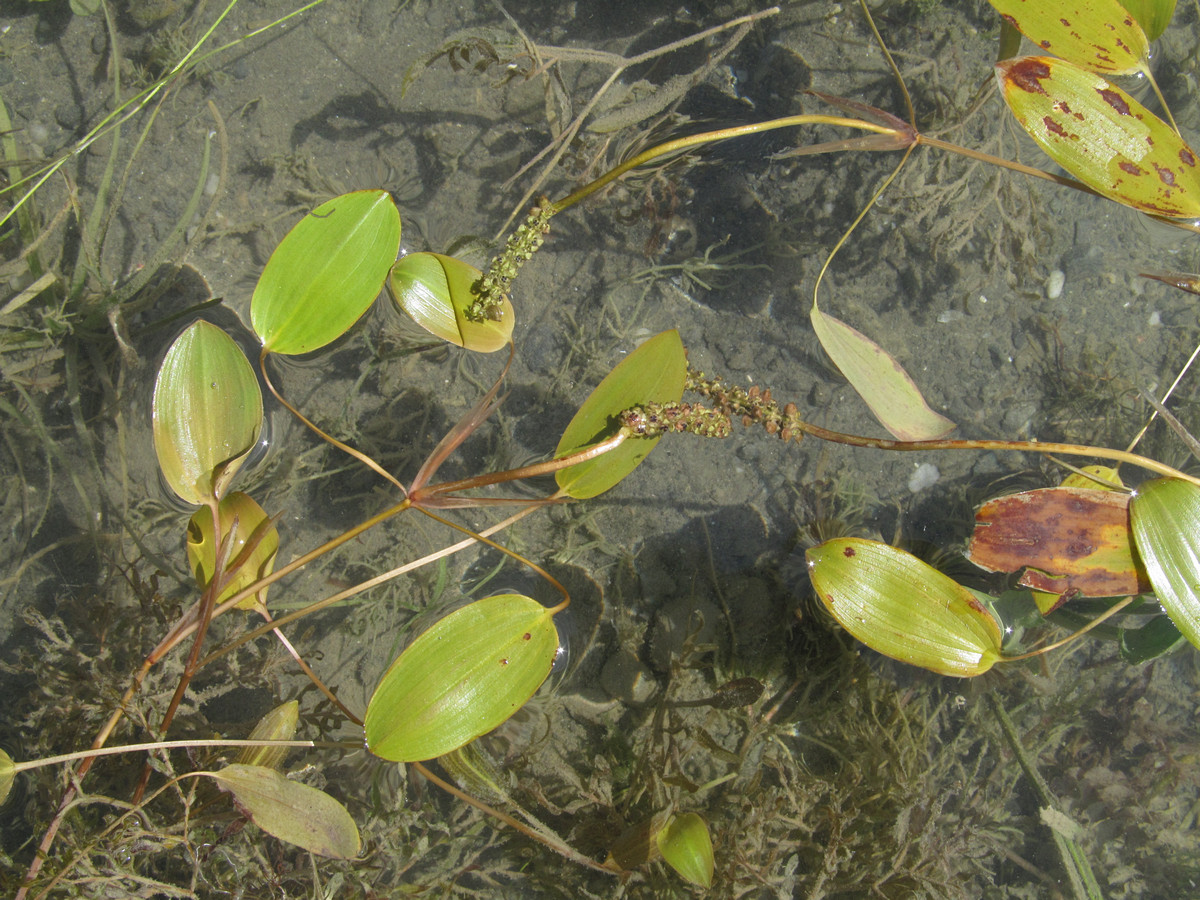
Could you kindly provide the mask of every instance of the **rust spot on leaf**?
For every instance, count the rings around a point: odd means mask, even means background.
[[[1160,179],[1163,183],[1169,187],[1174,187],[1176,183],[1173,171],[1166,167],[1161,166],[1154,162],[1154,167],[1157,172]]]
[[[1193,153],[1187,148],[1185,147],[1180,149],[1179,154],[1180,159],[1183,164],[1190,167],[1194,167],[1196,164],[1196,159]]]
[[[843,551],[844,556],[848,558],[852,558],[856,555],[856,551],[851,547],[846,547]]]
[[[1120,115],[1131,115],[1131,110],[1128,104],[1122,96],[1114,90],[1108,89],[1101,89],[1097,91],[1105,101]]]
[[[1048,131],[1063,138],[1067,138],[1071,136],[1056,120],[1049,116],[1045,116],[1042,121]]]
[[[1122,161],[1117,164],[1119,168],[1131,175],[1138,176],[1142,175],[1143,171],[1140,167],[1133,163],[1128,161]]]
[[[1040,83],[1041,79],[1050,78],[1050,69],[1047,64],[1036,59],[1023,59],[1009,66],[1007,70],[1007,79],[1017,87],[1029,93],[1039,93],[1049,96]]]

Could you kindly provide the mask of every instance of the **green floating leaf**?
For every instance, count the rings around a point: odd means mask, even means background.
[[[1042,49],[1090,70],[1121,74],[1133,72],[1143,68],[1148,52],[1148,40],[1138,22],[1119,0],[988,0],[1002,16]]]
[[[898,439],[906,441],[931,440],[942,438],[956,427],[954,423],[931,409],[910,377],[893,357],[859,331],[822,311],[815,304],[809,312],[813,327],[822,347],[847,380],[867,404],[881,425]]]
[[[8,753],[0,749],[0,804],[4,803],[8,796],[15,780],[16,769],[15,764],[11,757]]]
[[[710,834],[706,823],[702,817],[694,812],[671,817],[656,835],[656,841],[663,858],[678,874],[691,883],[706,888],[711,887],[714,871],[714,855]]]
[[[643,343],[609,373],[586,400],[566,428],[556,450],[556,456],[562,457],[598,443],[614,434],[613,417],[630,408],[652,402],[665,404],[676,403],[682,398],[687,369],[686,354],[677,331],[671,330],[659,334]],[[555,478],[563,493],[577,499],[591,498],[613,487],[634,470],[656,445],[658,438],[626,440],[615,449],[595,458],[559,471]]]
[[[249,736],[249,740],[276,741],[290,741],[294,737],[298,722],[298,701],[292,700],[277,706],[261,718]],[[244,748],[236,761],[241,764],[279,769],[290,748],[284,747],[261,746]]]
[[[255,765],[232,764],[216,772],[205,773],[234,795],[238,803],[258,826],[279,839],[325,857],[348,859],[356,857],[360,848],[360,837],[355,823],[343,805],[327,794],[302,783],[290,780],[274,769]]]
[[[1005,101],[1021,125],[1057,164],[1101,195],[1142,212],[1170,217],[1200,218],[1200,171],[1195,153],[1171,127],[1122,90],[1098,76],[1066,61],[1045,57],[1024,57],[1000,62],[995,73]]]
[[[841,538],[825,542],[807,551],[808,570],[814,589],[829,612],[854,637],[886,656],[942,674],[965,677],[982,674],[1001,658],[1002,633],[996,621],[974,594],[942,573],[908,553],[880,542],[854,538]]]
[[[1148,40],[1153,41],[1160,37],[1170,23],[1174,15],[1177,0],[1121,0],[1121,4],[1133,15],[1145,33]]]
[[[466,317],[466,310],[476,298],[471,287],[482,277],[482,271],[453,257],[427,252],[407,254],[393,265],[388,281],[389,293],[395,305],[423,328],[443,340],[476,352],[494,352],[510,343],[516,316],[511,303],[506,298],[501,305],[502,317],[496,321],[473,322]]]
[[[1130,504],[1131,521],[1136,547],[1157,597],[1178,630],[1195,646],[1200,648],[1200,487],[1184,480],[1165,478],[1146,482],[1137,489]]]
[[[261,394],[252,368],[237,344],[217,326],[199,320],[188,327],[169,348],[157,375],[152,404],[154,446],[161,471],[174,492],[190,504],[203,504],[220,497],[258,438],[263,416]]]
[[[400,762],[426,760],[447,754],[502,724],[533,695],[549,675],[558,647],[558,636],[549,610],[529,597],[507,593],[482,599],[448,614],[415,639],[388,669],[370,700],[364,722],[368,749],[379,758]]]
[[[194,513],[188,525],[186,549],[190,567],[201,589],[205,589],[213,578],[219,542],[215,538],[212,513],[210,507],[202,507]],[[221,500],[218,509],[222,537],[229,535],[236,519],[237,528],[228,561],[234,561],[253,533],[270,518],[250,496],[240,492],[234,492]],[[278,530],[272,525],[260,539],[245,563],[221,592],[217,602],[223,602],[271,572],[279,544]],[[266,589],[250,596],[236,604],[241,609],[253,609],[256,601],[265,605]]]
[[[270,257],[254,290],[250,311],[253,329],[267,351],[286,355],[304,354],[320,348],[346,333],[377,298],[398,252],[401,228],[399,214],[387,191],[373,190],[345,194],[320,205],[289,231]]]

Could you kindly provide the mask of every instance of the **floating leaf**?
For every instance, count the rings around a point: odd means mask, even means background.
[[[600,442],[614,434],[613,418],[625,410],[651,402],[666,404],[676,403],[682,398],[687,366],[685,352],[677,331],[671,330],[659,334],[643,343],[609,373],[586,400],[566,428],[556,450],[556,456],[564,456]],[[595,458],[559,471],[555,476],[562,492],[576,499],[591,498],[613,487],[637,467],[657,443],[658,437],[626,441],[613,450]]]
[[[943,437],[955,428],[954,423],[931,409],[912,380],[895,359],[859,331],[820,310],[814,305],[810,313],[813,328],[824,350],[853,387],[865,401],[880,424],[898,439],[908,441],[931,440]]]
[[[0,749],[0,804],[4,803],[8,796],[15,780],[16,769],[15,764],[11,757],[8,753]]]
[[[1111,467],[1099,465],[1089,465],[1082,468],[1079,473],[1073,472],[1063,479],[1060,486],[1071,488],[1085,488],[1114,491],[1121,491],[1125,486],[1117,469]]]
[[[984,606],[970,591],[909,553],[879,542],[853,538],[829,540],[807,551],[809,575],[817,595],[836,620],[856,638],[886,656],[942,674],[967,677],[981,674],[999,660],[1002,637],[998,624]]]
[[[1200,487],[1184,480],[1166,478],[1149,481],[1138,488],[1130,504],[1131,520],[1136,546],[1156,595],[1176,627],[1194,645],[1200,648]]]
[[[508,594],[484,598],[448,614],[415,639],[388,669],[370,700],[364,722],[368,749],[378,757],[397,762],[419,761],[442,756],[502,724],[533,695],[549,675],[558,647],[558,636],[549,610],[527,596]]]
[[[1004,99],[1022,126],[1057,164],[1101,195],[1140,211],[1169,217],[1200,218],[1200,170],[1195,152],[1165,123],[1128,94],[1097,75],[1062,60],[1045,57],[1023,57],[996,64],[997,79]]]
[[[194,513],[188,525],[186,549],[190,567],[201,589],[205,589],[213,577],[219,543],[215,538],[211,508],[202,507]],[[254,532],[270,518],[252,498],[241,492],[234,492],[221,500],[218,509],[222,537],[230,534],[236,519],[237,527],[233,546],[228,556],[229,563],[234,561]],[[271,524],[262,536],[243,565],[220,594],[217,602],[222,602],[271,572],[279,544],[278,530]],[[251,595],[236,605],[241,609],[253,609],[256,601],[265,605],[266,588],[255,595]]]
[[[277,838],[322,856],[347,859],[357,856],[360,846],[358,829],[345,807],[329,795],[302,783],[288,779],[274,769],[254,765],[232,764],[216,772],[205,773],[234,795],[239,805],[247,812],[254,823]]]
[[[1107,597],[1145,593],[1151,587],[1137,563],[1129,526],[1129,495],[1121,492],[1089,488],[1059,487],[1028,491],[991,500],[977,510],[975,527],[966,555],[977,566],[991,572],[1014,572],[1026,568],[1019,584],[1060,596],[1060,602],[1072,596]]]
[[[656,842],[664,860],[687,881],[705,888],[711,887],[714,871],[714,858],[712,842],[707,825],[702,817],[694,812],[672,816],[656,834]]]
[[[285,355],[305,354],[320,348],[347,332],[378,296],[399,249],[400,217],[388,192],[375,190],[348,193],[320,205],[290,230],[271,255],[254,290],[250,311],[253,328],[266,350]]]
[[[472,287],[482,276],[482,271],[453,257],[427,252],[407,254],[393,266],[388,281],[389,293],[395,305],[426,330],[445,341],[479,352],[494,352],[510,343],[515,320],[514,308],[506,297],[501,304],[501,318],[496,321],[473,322],[466,317],[466,310],[476,298]]]
[[[1121,4],[1133,15],[1145,33],[1146,38],[1150,41],[1157,40],[1162,34],[1170,23],[1174,15],[1177,0],[1121,0]]]
[[[220,497],[258,438],[263,416],[261,394],[252,368],[237,344],[217,326],[199,320],[188,327],[169,348],[156,378],[152,407],[154,445],[160,468],[172,490],[188,503],[201,504]]]
[[[249,740],[276,741],[290,741],[294,737],[298,722],[298,701],[292,700],[277,706],[261,718],[249,736]],[[275,769],[280,767],[290,748],[272,746],[246,747],[238,757],[237,763]]]
[[[1120,74],[1130,73],[1143,68],[1148,52],[1147,38],[1138,22],[1118,0],[992,0],[988,1],[1002,16],[1042,49],[1090,70]]]

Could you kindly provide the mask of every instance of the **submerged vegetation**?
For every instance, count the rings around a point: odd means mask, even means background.
[[[13,45],[1,61],[22,75],[0,83],[5,173],[0,351],[4,513],[1,630],[0,778],[13,784],[0,816],[0,889],[8,896],[409,895],[836,897],[1140,897],[1178,894],[1195,870],[1192,695],[1197,683],[1194,606],[1174,588],[1172,534],[1200,524],[1192,497],[1189,374],[1137,454],[1126,450],[1184,365],[1198,337],[1188,301],[1142,271],[1194,291],[1198,278],[1160,270],[1196,267],[1195,236],[1135,215],[1197,194],[1081,196],[998,167],[1043,165],[992,89],[996,40],[1013,36],[991,6],[901,2],[874,11],[816,3],[778,9],[721,4],[689,21],[637,4],[617,41],[608,16],[562,20],[515,1],[460,13],[429,2],[271,8],[260,22],[239,6],[137,4],[126,14],[45,0],[23,6],[8,34],[58,47],[78,68]],[[974,535],[971,576],[958,553],[970,523],[950,519],[1021,474],[1042,488],[1059,481],[1030,438],[1167,475],[1124,503],[1116,578],[1134,603],[1020,589]],[[891,565],[900,547],[920,586],[957,611],[976,656],[948,658],[931,626],[872,579],[826,568],[821,549]],[[1164,87],[1185,139],[1199,124],[1187,99],[1199,10],[1185,5],[1161,40],[1178,73]],[[831,596],[861,589],[887,607],[887,640],[840,617]],[[184,745],[23,770],[41,757],[165,740]],[[48,121],[35,101],[33,83],[75,89]],[[1043,656],[1040,645],[1087,624],[1092,636]],[[1026,497],[1053,506],[1085,484]],[[944,154],[948,140],[996,158]]]

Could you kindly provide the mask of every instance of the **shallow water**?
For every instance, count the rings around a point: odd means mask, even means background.
[[[713,896],[1073,897],[1053,834],[1075,839],[1106,897],[1184,896],[1198,875],[1194,649],[1134,668],[1104,639],[962,683],[878,659],[830,624],[812,603],[801,553],[818,537],[843,530],[940,550],[956,576],[973,505],[997,493],[1059,481],[1052,465],[1011,453],[900,454],[775,440],[740,428],[725,441],[671,435],[631,477],[600,499],[539,510],[501,534],[504,544],[544,566],[572,592],[573,607],[558,623],[571,661],[521,713],[482,743],[515,803],[587,856],[601,860],[625,830],[675,810],[703,813],[717,847]],[[28,306],[5,314],[2,478],[8,527],[0,540],[5,689],[0,745],[19,759],[87,746],[146,654],[197,596],[182,549],[188,515],[160,482],[149,433],[149,397],[159,359],[199,301],[222,298],[202,313],[245,341],[249,294],[272,248],[305,211],[342,190],[386,187],[401,208],[405,249],[453,250],[481,267],[529,190],[559,198],[619,160],[676,132],[821,109],[807,87],[903,114],[904,100],[856,7],[800,2],[758,22],[734,47],[729,30],[626,71],[554,165],[532,163],[601,88],[617,54],[632,57],[757,9],[749,4],[537,3],[381,2],[329,2],[216,56],[198,76],[172,86],[135,155],[146,112],[125,124],[113,181],[125,187],[78,307]],[[964,437],[1064,439],[1125,447],[1148,412],[1137,391],[1165,388],[1198,339],[1191,299],[1137,273],[1197,270],[1196,240],[1109,203],[921,148],[830,264],[820,304],[881,343]],[[545,458],[589,388],[646,337],[676,327],[696,368],[794,400],[809,421],[847,432],[881,434],[865,406],[825,360],[805,315],[826,256],[897,162],[898,154],[854,152],[786,158],[789,147],[845,137],[830,130],[732,141],[619,185],[556,218],[550,239],[516,281],[516,352],[502,409],[444,468],[450,479]],[[364,834],[364,861],[318,863],[254,829],[229,834],[230,807],[169,792],[109,834],[96,806],[67,825],[49,870],[79,851],[60,892],[134,891],[134,876],[210,897],[239,888],[248,896],[303,895],[680,896],[690,889],[658,860],[644,863],[624,882],[577,865],[363,752],[293,754],[286,766],[344,801]],[[315,357],[276,364],[273,377],[307,415],[408,481],[445,431],[492,385],[504,361],[425,349],[384,298],[350,336]],[[292,626],[288,636],[355,714],[409,633],[469,597],[513,590],[555,603],[547,582],[492,552],[468,551]],[[995,56],[995,20],[987,5],[910,3],[876,10],[925,130],[974,148],[1048,167],[992,94],[967,114]],[[105,23],[32,2],[6,15],[0,85],[21,154],[36,158],[69,147],[113,106]],[[275,406],[266,451],[237,482],[279,520],[284,561],[396,501],[383,481],[322,444]],[[303,737],[362,738],[265,638],[202,671],[171,735],[243,737],[273,704],[300,697]],[[277,615],[458,539],[439,523],[400,517],[271,589]],[[220,11],[133,3],[118,16],[118,54],[151,71],[195,40]],[[1160,72],[1184,133],[1196,134],[1196,10],[1187,7],[1159,46]],[[62,782],[23,777],[0,815],[12,873],[23,872]],[[42,222],[51,221],[74,187],[85,212],[94,200],[111,145],[107,137],[70,161],[36,199]],[[142,740],[164,710],[181,668],[178,650],[150,676],[116,742]],[[666,121],[597,126],[617,93],[646,98],[688,83]],[[116,318],[124,356],[93,295],[164,261],[171,265]],[[213,38],[222,44],[293,10],[287,2],[241,3]],[[141,762],[100,766],[88,788],[125,799]],[[696,703],[745,676],[765,685],[751,706]],[[1002,707],[1054,800],[1040,796],[1005,742]],[[199,185],[202,212],[183,221],[188,243],[155,258]],[[1155,428],[1142,449],[1177,465],[1187,458],[1174,438]],[[1188,424],[1195,393],[1185,379],[1175,411]],[[478,530],[501,516],[471,509],[457,520]],[[75,253],[60,225],[43,252]],[[221,621],[212,640],[232,639],[245,622]],[[178,772],[219,763],[176,756]]]

